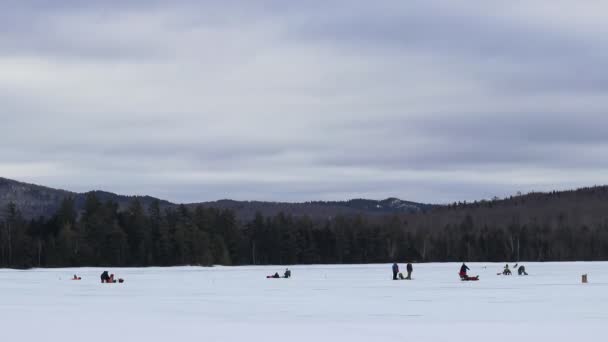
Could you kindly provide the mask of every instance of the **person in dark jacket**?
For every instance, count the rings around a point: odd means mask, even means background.
[[[528,275],[528,273],[526,271],[524,266],[522,264],[520,267],[519,265],[518,271],[518,275]]]
[[[393,276],[393,280],[398,280],[397,276],[398,276],[399,271],[399,267],[397,263],[394,263],[392,266]]]
[[[460,269],[460,270],[459,274],[461,278],[467,278],[467,271],[471,269],[468,268],[465,263],[463,263]]]
[[[411,263],[408,262],[406,267],[407,275],[406,279],[409,280],[411,280],[411,275],[413,271],[413,267]]]
[[[104,271],[101,275],[101,281],[102,283],[106,283],[110,281],[110,277],[108,271]]]
[[[286,271],[285,269],[284,278],[290,278],[291,276],[291,272],[287,267]]]

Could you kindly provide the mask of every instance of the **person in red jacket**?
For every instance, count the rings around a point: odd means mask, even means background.
[[[460,269],[460,270],[459,274],[462,279],[464,279],[468,277],[467,274],[467,270],[471,270],[465,265],[467,264],[463,263]]]

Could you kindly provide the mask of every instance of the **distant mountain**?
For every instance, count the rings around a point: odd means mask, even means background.
[[[235,211],[240,219],[249,220],[255,216],[256,212],[260,212],[263,216],[274,216],[281,212],[294,216],[309,216],[314,219],[325,219],[340,215],[350,216],[359,214],[374,215],[398,214],[407,213],[415,213],[423,211],[432,207],[431,205],[405,201],[393,198],[382,200],[355,199],[346,201],[320,201],[297,203],[275,202],[247,201],[222,200],[218,201],[189,204],[192,206],[201,205],[205,207],[211,207],[223,209],[230,209]]]
[[[309,216],[314,219],[325,219],[340,215],[355,215],[359,214],[374,215],[379,215],[407,213],[416,213],[429,209],[433,206],[424,204],[401,200],[396,198],[389,198],[384,200],[354,199],[346,201],[333,201],[327,202],[321,201],[298,203],[251,201],[220,200],[218,201],[184,204],[190,207],[200,206],[235,210],[238,219],[251,220],[258,211],[265,216],[273,216],[281,212],[295,216]],[[26,218],[50,217],[57,211],[63,199],[67,197],[74,198],[77,210],[83,209],[87,193],[79,193],[20,182],[0,177],[0,219],[4,214],[4,209],[9,203],[13,202]],[[156,200],[160,201],[162,207],[174,207],[178,204],[148,196],[125,196],[103,191],[92,191],[102,201],[115,201],[121,209],[125,208],[136,198],[146,207]]]
[[[85,199],[87,193],[79,193],[56,189],[38,185],[25,183],[0,177],[0,219],[4,214],[4,209],[9,203],[14,202],[25,218],[49,217],[55,214],[64,198],[72,197],[78,210],[84,208]],[[118,204],[120,208],[125,208],[133,199],[137,198],[145,207],[158,199],[148,196],[125,196],[103,191],[91,191],[102,201],[112,200]],[[161,206],[174,206],[175,204],[160,199]]]

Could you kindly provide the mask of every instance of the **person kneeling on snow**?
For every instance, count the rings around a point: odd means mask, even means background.
[[[467,264],[463,263],[460,269],[460,270],[459,274],[462,279],[466,279],[468,277],[467,274],[467,270],[471,270],[465,265]]]
[[[109,275],[108,271],[105,271],[101,274],[100,279],[101,277],[101,282],[104,283],[108,283],[110,279],[110,275]]]
[[[518,269],[518,275],[528,275],[528,272],[527,274],[525,268],[522,264]]]
[[[284,278],[290,278],[291,276],[291,272],[287,267],[286,271],[285,269]]]
[[[510,269],[509,268],[508,264],[506,264],[504,269],[503,271],[503,275],[511,275],[512,273]]]

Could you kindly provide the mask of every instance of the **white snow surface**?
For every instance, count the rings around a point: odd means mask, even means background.
[[[504,264],[470,263],[471,275],[480,274],[479,282],[461,282],[457,274],[460,264],[414,264],[413,281],[391,281],[391,265],[348,265],[292,266],[292,279],[265,279],[266,275],[285,271],[283,266],[237,267],[107,268],[112,273],[126,280],[124,284],[100,284],[101,268],[13,270],[0,270],[0,330],[5,341],[272,341],[511,341],[603,341],[608,318],[608,263],[525,263],[529,276],[496,276]],[[581,276],[588,273],[589,284],[581,284]],[[81,281],[69,280],[74,273],[82,277]]]

